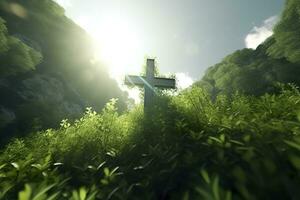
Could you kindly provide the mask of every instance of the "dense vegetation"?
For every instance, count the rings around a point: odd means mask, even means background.
[[[220,94],[213,103],[210,96],[199,87],[194,87],[175,97],[164,97],[158,100],[157,105],[149,115],[145,116],[139,107],[132,111],[122,115],[117,114],[114,100],[108,103],[101,113],[96,113],[89,108],[83,117],[72,123],[67,120],[63,120],[59,129],[55,130],[51,129],[33,134],[25,139],[16,139],[3,150],[0,159],[0,198],[9,199],[78,199],[210,199],[300,199],[299,189],[300,184],[300,93],[295,87],[286,86],[279,95],[264,95],[258,98],[236,94],[230,98]]]
[[[274,85],[275,82],[288,83],[293,83],[300,86],[300,42],[299,38],[300,32],[300,0],[288,0],[284,11],[279,22],[274,29],[274,35],[254,50],[250,49],[245,49],[239,50],[228,56],[221,62],[209,68],[203,79],[196,84],[206,87],[210,91],[215,94],[221,93],[230,94],[239,91],[247,94],[256,95],[261,95],[267,92],[272,93],[277,93],[276,88]]]
[[[10,137],[13,135],[26,135],[28,132],[57,126],[62,118],[74,118],[79,117],[86,107],[91,106],[100,111],[107,101],[114,97],[119,98],[119,106],[125,108],[126,95],[121,92],[115,81],[110,79],[106,68],[100,63],[91,62],[93,58],[93,52],[92,43],[87,34],[78,26],[64,15],[64,9],[51,0],[0,0],[0,92],[1,96],[0,101],[0,132],[1,142],[3,142],[5,137]],[[110,90],[106,90],[109,85]]]
[[[114,82],[108,79],[106,71],[90,63],[90,51],[85,51],[79,56],[77,49],[88,49],[89,40],[85,33],[64,16],[64,10],[50,0],[16,0],[14,4],[8,4],[12,1],[0,0],[0,128],[7,132],[15,132],[20,135],[36,129],[24,138],[16,137],[0,151],[0,199],[38,200],[55,199],[89,200],[98,199],[181,199],[185,200],[194,199],[228,200],[233,199],[300,199],[300,93],[299,64],[300,40],[300,2],[296,0],[288,0],[281,20],[275,28],[273,36],[255,50],[245,49],[228,56],[220,63],[210,68],[202,81],[176,95],[159,95],[156,100],[155,107],[145,115],[140,105],[129,111],[119,112],[116,99],[110,100],[102,110],[97,112],[89,107],[81,118],[73,120],[83,107],[89,105],[100,107],[102,102],[112,96],[119,96],[123,102],[122,96]],[[78,74],[99,74],[94,77],[78,79]],[[104,83],[110,84],[112,93],[108,94]],[[99,90],[99,96],[93,96],[95,89]],[[62,119],[61,124],[55,122]]]

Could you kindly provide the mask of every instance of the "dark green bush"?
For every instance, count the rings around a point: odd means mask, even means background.
[[[60,129],[35,133],[24,139],[16,139],[3,149],[0,158],[0,194],[3,199],[121,199],[298,199],[300,195],[298,189],[300,185],[300,125],[299,121],[300,101],[300,92],[295,86],[284,86],[280,94],[255,97],[236,94],[230,97],[219,95],[213,103],[209,94],[199,87],[193,87],[173,97],[163,96],[157,99],[156,106],[145,117],[140,106],[122,115],[117,114],[114,100],[110,101],[100,114],[89,108],[81,119],[71,123],[67,120],[63,120]]]

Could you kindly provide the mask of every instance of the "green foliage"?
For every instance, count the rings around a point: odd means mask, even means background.
[[[268,53],[272,56],[276,58],[287,58],[291,62],[300,64],[300,44],[299,40],[300,28],[300,2],[297,0],[287,0],[286,3],[285,9],[281,17],[281,21],[277,25],[274,30],[275,44],[268,49]]]
[[[217,93],[228,94],[232,94],[238,91],[242,93],[259,96],[265,93],[274,93],[278,92],[278,88],[276,86],[278,82],[283,83],[292,83],[300,86],[300,80],[298,75],[300,71],[298,64],[288,62],[285,58],[277,59],[267,56],[266,49],[274,44],[274,38],[269,39],[255,50],[247,49],[239,50],[228,56],[220,63],[208,69],[201,82],[195,84],[206,88],[214,88],[212,89],[208,89],[212,94]],[[210,84],[210,87],[206,86]]]
[[[119,98],[118,105],[119,111],[124,111],[127,95],[120,90],[115,80],[109,78],[108,70],[103,64],[94,62],[94,44],[89,35],[80,27],[64,15],[64,9],[52,0],[17,0],[13,1],[5,0],[0,0],[0,91],[1,95],[0,102],[0,118],[8,118],[0,121],[1,145],[6,143],[7,139],[17,136],[26,135],[31,132],[49,128],[56,128],[62,118],[68,118],[72,120],[79,117],[86,107],[93,107],[99,112],[110,98]]]
[[[0,156],[0,194],[3,199],[113,199],[262,199],[270,198],[289,199],[299,199],[300,141],[300,123],[299,119],[300,105],[300,91],[293,85],[282,85],[280,94],[274,95],[266,94],[260,97],[245,96],[237,93],[231,96],[217,95],[215,101],[211,100],[210,94],[200,87],[193,87],[173,97],[162,96],[156,100],[156,105],[151,112],[144,116],[140,106],[129,112],[119,115],[116,109],[116,100],[111,100],[99,114],[88,107],[83,117],[73,122],[66,119],[62,121],[58,130],[51,129],[33,134],[25,139],[16,139],[4,148]]]
[[[206,86],[210,84],[212,94],[221,93],[232,94],[237,91],[247,94],[254,95],[261,95],[265,93],[274,93],[278,92],[275,86],[277,82],[284,83],[292,83],[300,86],[300,80],[299,76],[300,72],[300,44],[299,40],[300,30],[300,1],[296,0],[287,0],[285,8],[280,20],[274,29],[274,35],[268,39],[255,50],[247,49],[239,50],[228,56],[220,63],[208,69],[201,83],[195,83],[198,85],[202,85]]]
[[[7,33],[7,29],[5,25],[4,21],[1,17],[0,19],[0,52],[1,54],[7,51],[8,49]]]
[[[0,59],[1,57],[0,64],[0,73],[2,78],[9,75],[15,75],[19,73],[23,73],[30,70],[34,70],[37,64],[41,63],[42,56],[41,54],[25,44],[23,42],[16,38],[8,35],[6,27],[4,21],[0,16]]]

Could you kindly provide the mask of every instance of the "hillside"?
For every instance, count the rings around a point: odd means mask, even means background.
[[[244,93],[258,96],[267,92],[270,93],[276,93],[276,83],[292,83],[300,87],[300,44],[299,40],[300,28],[300,2],[297,0],[288,0],[286,3],[286,7],[282,15],[280,20],[274,29],[274,35],[268,39],[255,50],[249,49],[245,49],[239,50],[223,59],[223,61],[209,68],[202,80],[196,83],[196,85],[203,86],[215,94],[220,93],[227,94],[231,94],[237,91]]]
[[[64,15],[64,9],[52,1],[48,0],[25,0],[11,1],[1,0],[0,3],[0,83],[0,133],[2,142],[6,136],[9,138],[15,135],[23,135],[31,131],[40,130],[51,127],[56,127],[63,118],[72,118],[79,117],[86,107],[91,106],[100,111],[107,101],[112,98],[119,98],[119,104],[121,110],[125,108],[126,95],[119,89],[116,82],[108,77],[108,73],[106,68],[100,64],[91,62],[93,58],[92,42],[88,35],[78,26]],[[109,84],[110,90],[106,90]]]
[[[122,115],[116,114],[115,101],[111,101],[100,114],[88,108],[83,117],[72,123],[66,120],[62,121],[60,129],[55,130],[51,129],[31,135],[25,139],[15,139],[2,152],[0,158],[0,198],[25,200],[34,199],[71,199],[75,200],[98,199],[225,199],[300,199],[299,187],[300,153],[300,90],[287,86],[277,95],[265,95],[259,98],[237,95],[230,98],[220,94],[214,103],[210,101],[210,96],[199,87],[194,87],[175,97],[162,97],[153,111],[154,116],[144,116],[141,107]]]

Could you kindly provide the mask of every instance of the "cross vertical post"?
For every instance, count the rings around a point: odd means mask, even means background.
[[[147,59],[146,72],[146,82],[149,84],[145,84],[144,89],[145,87],[144,102],[144,109],[145,111],[152,106],[155,91],[154,84],[154,60],[152,59]]]

